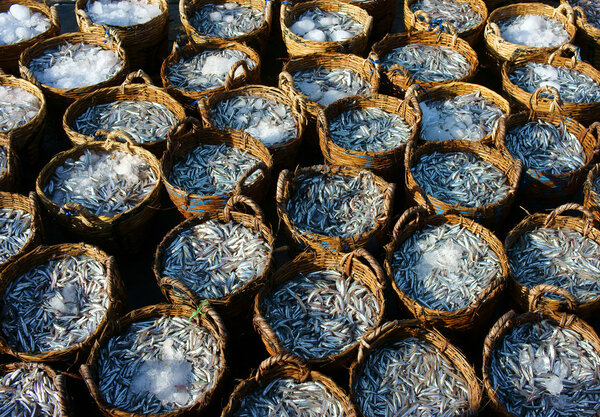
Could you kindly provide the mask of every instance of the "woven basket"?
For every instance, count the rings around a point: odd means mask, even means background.
[[[389,96],[375,95],[369,98],[357,96],[341,99],[331,104],[319,112],[317,123],[321,150],[328,164],[367,169],[393,183],[402,172],[405,144],[392,150],[381,152],[360,151],[343,148],[333,141],[330,134],[329,121],[335,118],[345,111],[356,109],[363,109],[371,107],[376,107],[390,113],[396,114],[403,118],[413,130],[409,140],[413,140],[420,130],[421,113],[419,105],[413,97],[403,101]]]
[[[128,59],[122,46],[118,35],[111,29],[109,29],[109,35],[102,36],[90,33],[68,33],[39,42],[23,51],[19,60],[19,68],[22,77],[35,85],[42,90],[48,101],[55,111],[58,112],[77,99],[100,88],[119,84],[125,79],[128,67]],[[99,46],[105,49],[115,51],[123,62],[123,66],[114,76],[109,79],[94,85],[67,89],[62,89],[48,86],[40,83],[29,68],[29,65],[32,59],[42,56],[46,50],[51,50],[67,43],[75,44],[82,43]]]
[[[149,0],[148,4],[156,4],[160,7],[161,13],[157,16],[145,23],[125,26],[108,26],[118,34],[130,62],[130,68],[135,69],[146,68],[155,58],[157,54],[157,49],[161,43],[165,43],[164,48],[166,51],[166,44],[169,20],[168,5],[168,0]],[[101,36],[104,36],[107,26],[95,23],[92,21],[87,12],[88,5],[95,0],[76,0],[75,5],[75,15],[80,32],[91,33]]]
[[[264,21],[259,27],[245,34],[238,36],[226,39],[228,41],[232,41],[246,44],[263,52],[267,46],[270,33],[274,10],[273,1],[265,0],[236,0],[238,4],[260,10],[264,12]],[[211,36],[199,33],[192,25],[190,21],[196,10],[207,4],[221,4],[229,2],[229,0],[191,0],[190,2],[179,2],[179,13],[182,25],[187,35],[195,42],[199,44],[204,44],[224,39]]]
[[[200,113],[204,126],[208,128],[214,127],[211,115],[211,112],[217,104],[222,101],[232,99],[239,96],[246,96],[261,97],[274,100],[291,108],[292,113],[297,125],[297,134],[295,138],[281,145],[269,146],[268,149],[272,156],[274,166],[290,168],[296,163],[296,155],[301,145],[302,138],[306,125],[306,117],[303,108],[300,106],[299,99],[290,99],[284,92],[277,88],[260,85],[249,85],[227,91],[223,91],[200,100],[198,104]],[[221,125],[220,129],[228,130]]]
[[[365,10],[369,15],[373,17],[372,34],[372,39],[379,39],[391,31],[392,24],[398,11],[398,2],[394,0],[372,0],[368,1],[360,0],[341,0],[343,2],[357,6]]]
[[[413,13],[409,7],[418,0],[406,0],[404,3],[404,24],[407,31],[427,31],[431,26],[436,24],[425,11],[419,10]],[[462,32],[458,32],[458,35],[473,46],[478,42],[480,35],[484,28],[485,23],[488,17],[488,11],[485,2],[482,0],[464,0],[460,3],[468,3],[476,13],[482,16],[482,20],[479,24],[468,30]]]
[[[267,224],[262,211],[259,206],[246,196],[237,195],[230,198],[223,210],[217,211],[205,212],[184,221],[171,230],[163,239],[158,247],[154,258],[153,271],[162,292],[171,303],[178,304],[199,305],[202,299],[182,281],[166,276],[161,275],[161,266],[165,255],[165,251],[175,238],[181,233],[207,221],[232,222],[251,229],[259,233],[271,248],[268,258],[270,260],[261,274],[234,292],[224,297],[217,299],[209,299],[210,304],[224,317],[232,317],[239,316],[244,313],[248,313],[255,295],[271,271],[275,237],[271,229]],[[241,206],[242,211],[238,211],[237,206]],[[250,211],[249,215],[243,211]]]
[[[590,103],[584,103],[564,102],[560,97],[560,93],[552,87],[546,86],[538,88],[533,94],[526,91],[511,82],[508,75],[518,68],[524,66],[527,62],[544,63],[557,67],[566,66],[591,77],[596,83],[600,84],[600,72],[589,64],[577,60],[576,48],[568,43],[552,54],[544,54],[533,57],[521,56],[513,62],[504,64],[502,70],[502,87],[506,95],[515,106],[524,109],[535,105],[537,111],[548,112],[557,111],[567,117],[573,118],[586,125],[598,120],[598,114],[600,110],[600,102]],[[541,92],[551,92],[555,98],[551,99],[539,96]],[[567,51],[575,52],[570,60],[560,55]]]
[[[454,140],[450,141],[427,143],[421,146],[417,147],[415,142],[409,142],[405,155],[405,176],[407,191],[407,197],[416,204],[425,207],[431,212],[437,214],[445,214],[449,213],[458,214],[468,218],[471,218],[489,228],[493,229],[500,226],[508,214],[515,198],[518,186],[520,182],[522,165],[520,160],[515,160],[501,151],[492,148],[475,142]],[[411,168],[415,166],[421,156],[434,152],[440,152],[444,153],[455,152],[469,152],[492,164],[506,175],[511,188],[503,199],[495,203],[477,207],[466,207],[449,204],[425,193],[412,174]]]
[[[283,228],[289,243],[296,249],[302,250],[308,247],[317,251],[333,251],[348,252],[362,247],[376,248],[380,246],[384,238],[393,214],[393,205],[395,189],[395,184],[386,182],[378,176],[374,176],[374,181],[385,197],[383,212],[384,218],[376,224],[374,228],[360,235],[344,238],[338,236],[334,237],[298,230],[294,225],[287,211],[287,204],[296,188],[299,176],[305,174],[318,174],[341,175],[355,177],[366,171],[353,167],[316,165],[311,167],[297,168],[293,174],[287,170],[281,171],[278,180],[276,192],[276,202],[279,219],[283,222]]]
[[[587,175],[584,185],[583,190],[584,200],[583,204],[585,208],[591,211],[594,218],[596,228],[600,226],[600,197],[594,190],[593,184],[597,178],[600,174],[600,164],[595,164],[590,170]]]
[[[294,57],[316,53],[330,53],[334,52],[345,53],[352,53],[358,55],[363,55],[367,49],[367,44],[373,25],[373,17],[369,15],[367,11],[356,5],[340,1],[316,0],[300,2],[290,5],[282,2],[280,16],[280,21],[283,39],[290,57]],[[341,12],[348,15],[363,26],[363,30],[358,34],[344,41],[337,42],[333,41],[321,42],[309,40],[297,35],[290,30],[290,26],[297,20],[300,15],[307,11],[316,8],[328,12]]]
[[[491,402],[491,407],[499,416],[506,417],[513,417],[500,402],[496,393],[492,386],[488,369],[491,363],[493,351],[503,338],[515,327],[531,322],[539,322],[543,320],[549,320],[554,324],[580,334],[598,352],[600,352],[600,340],[593,328],[575,315],[560,313],[544,310],[531,311],[520,315],[511,310],[505,314],[494,324],[486,338],[484,343],[483,356],[483,365],[482,369],[484,389]]]
[[[180,120],[185,118],[185,110],[179,103],[161,89],[154,86],[150,78],[143,71],[139,71],[130,73],[120,87],[111,87],[100,89],[88,95],[77,100],[68,107],[63,117],[63,127],[71,143],[75,146],[82,145],[96,140],[96,138],[82,134],[76,131],[74,125],[75,120],[85,113],[90,107],[125,100],[147,101],[164,105]],[[166,139],[157,141],[142,143],[137,145],[150,151],[160,159],[166,147]],[[140,78],[143,83],[134,83],[135,78]]]
[[[43,352],[22,352],[9,345],[4,337],[0,335],[0,352],[7,354],[27,362],[58,362],[71,365],[83,362],[94,342],[105,328],[120,312],[123,307],[125,292],[114,258],[95,247],[82,243],[76,244],[64,243],[51,246],[40,246],[20,257],[4,268],[0,274],[0,292],[2,296],[7,291],[9,284],[22,275],[35,267],[54,260],[72,256],[86,256],[97,260],[105,267],[107,275],[109,306],[101,322],[91,335],[84,340],[65,349]]]
[[[207,329],[218,341],[222,368],[217,376],[217,380],[213,388],[206,392],[204,396],[193,405],[159,415],[166,417],[179,417],[197,415],[211,405],[222,389],[227,365],[225,354],[227,347],[227,335],[221,319],[208,305],[202,306],[199,310],[183,305],[158,304],[134,310],[110,323],[99,338],[94,344],[87,362],[80,367],[80,373],[88,388],[90,393],[103,415],[111,417],[141,416],[143,414],[131,413],[116,408],[107,402],[98,385],[97,368],[101,350],[109,341],[113,337],[117,336],[125,331],[134,323],[166,316],[183,317]],[[151,414],[152,417],[160,414]]]
[[[535,305],[537,309],[548,310],[557,312],[562,311],[568,311],[583,318],[591,317],[600,307],[600,296],[585,302],[579,302],[568,290],[547,284],[541,284],[531,288],[521,284],[511,273],[509,281],[509,293],[512,299],[518,304],[520,308],[526,311],[530,305]],[[590,211],[578,204],[568,203],[557,208],[549,214],[539,213],[528,216],[509,232],[505,240],[504,245],[507,251],[514,245],[523,234],[540,227],[556,229],[561,228],[571,229],[581,233],[596,242],[600,244],[600,230],[594,227],[594,220]],[[565,211],[574,210],[580,212],[584,219],[562,215]],[[558,295],[565,300],[556,300],[542,295],[549,293]]]
[[[407,33],[388,34],[380,41],[374,44],[369,57],[375,62],[380,74],[381,74],[383,87],[390,94],[400,97],[404,95],[409,86],[416,83],[423,89],[428,89],[434,86],[445,84],[454,81],[462,81],[467,82],[472,80],[477,71],[479,63],[476,53],[470,45],[462,39],[458,38],[456,34],[450,35],[446,33],[416,32],[417,33],[405,32]],[[394,49],[402,47],[410,44],[421,44],[447,48],[456,51],[465,57],[470,66],[468,74],[461,78],[450,81],[437,81],[429,82],[420,80],[413,78],[403,66],[397,64],[393,65],[388,69],[384,69],[380,62],[382,58]]]
[[[470,219],[454,215],[431,215],[424,207],[416,206],[405,211],[396,224],[394,228],[392,240],[385,248],[386,253],[384,267],[387,275],[390,279],[394,290],[401,302],[419,322],[439,328],[454,331],[470,331],[479,330],[487,326],[503,293],[509,272],[508,261],[502,244],[492,232]],[[478,295],[476,300],[466,307],[455,311],[429,309],[410,297],[399,288],[395,280],[392,266],[394,254],[402,244],[414,234],[430,226],[440,226],[445,224],[461,226],[483,239],[497,256],[502,270],[502,275],[496,279]]]
[[[1,68],[15,75],[19,75],[19,58],[22,52],[29,47],[43,40],[56,36],[60,34],[60,24],[58,14],[55,6],[50,7],[44,3],[33,0],[0,0],[0,13],[8,12],[11,5],[16,4],[22,5],[27,7],[33,12],[41,13],[50,19],[50,26],[48,30],[30,39],[13,44],[0,46],[0,68]]]
[[[579,6],[575,6],[573,10],[575,16],[575,20],[578,30],[576,35],[575,42],[581,49],[581,53],[587,62],[591,63],[595,68],[600,68],[600,29],[587,22],[585,11]],[[561,4],[565,3],[571,5],[567,0],[561,0]]]
[[[273,164],[272,159],[267,148],[260,142],[244,132],[219,130],[214,128],[202,128],[199,121],[193,118],[185,118],[175,125],[168,136],[167,149],[161,161],[161,176],[170,198],[179,211],[187,218],[203,212],[219,210],[225,207],[227,202],[232,195],[243,194],[258,202],[267,194],[270,178],[270,174]],[[223,144],[241,149],[258,158],[260,162],[246,172],[239,180],[234,190],[228,194],[216,195],[199,195],[190,193],[175,186],[168,180],[172,168],[178,160],[200,144],[218,145]],[[248,177],[256,171],[261,171],[258,179],[248,186],[243,185]]]
[[[172,53],[163,61],[160,73],[161,79],[164,87],[169,94],[185,106],[195,110],[197,104],[202,98],[211,96],[218,93],[236,88],[246,84],[259,83],[260,79],[261,59],[257,52],[244,44],[218,39],[214,39],[201,44],[197,44],[193,42],[189,43],[182,47],[174,43]],[[232,49],[244,52],[255,64],[254,69],[248,69],[244,61],[239,61],[230,68],[223,86],[202,91],[191,91],[179,89],[172,84],[168,77],[168,69],[182,59],[187,59],[197,55],[207,50],[214,50],[217,49]],[[234,74],[240,66],[243,71],[243,75],[235,77]]]
[[[505,41],[502,37],[497,22],[513,17],[529,14],[545,16],[553,19],[563,24],[570,37],[568,43],[572,43],[577,29],[574,23],[574,17],[573,10],[567,5],[562,5],[555,9],[551,6],[541,3],[518,3],[498,8],[490,14],[484,32],[484,38],[486,51],[496,69],[500,71],[503,63],[507,61],[512,61],[520,55],[532,55],[546,52],[550,53],[558,49],[561,46],[541,48],[520,45]]]
[[[482,396],[482,390],[478,379],[473,368],[462,352],[454,346],[440,333],[435,329],[425,327],[414,319],[388,322],[373,330],[364,337],[359,350],[357,359],[350,368],[350,397],[356,408],[360,411],[355,385],[362,372],[369,355],[385,344],[397,342],[410,337],[414,337],[431,344],[448,360],[452,363],[458,372],[466,379],[468,386],[469,410],[459,416],[464,417],[477,415],[481,406]]]
[[[116,131],[110,133],[105,141],[88,143],[57,154],[42,170],[36,180],[36,192],[45,209],[51,217],[56,219],[60,226],[83,239],[99,243],[113,250],[124,250],[128,252],[137,252],[144,244],[144,232],[148,232],[150,222],[160,206],[161,190],[161,183],[160,178],[150,193],[134,208],[111,217],[92,214],[84,207],[77,203],[69,202],[61,206],[50,200],[43,190],[58,167],[63,165],[68,158],[77,158],[87,150],[105,152],[118,151],[138,156],[150,165],[151,169],[160,177],[160,164],[154,155],[148,151],[132,144],[118,142],[118,137],[127,137]]]
[[[4,173],[0,177],[0,191],[14,191],[18,189],[21,176],[21,167],[18,163],[19,158],[17,156],[14,149],[14,137],[12,133],[7,135],[0,132],[0,147],[2,147],[6,150],[7,158],[7,167]]]
[[[254,325],[260,336],[268,352],[272,355],[291,354],[282,343],[265,318],[263,304],[266,298],[281,285],[296,278],[300,275],[325,270],[333,270],[342,273],[345,278],[358,281],[368,288],[371,293],[375,296],[379,309],[376,326],[381,324],[385,311],[385,277],[382,268],[373,256],[363,249],[357,249],[347,254],[336,252],[304,252],[278,269],[259,291],[256,297],[254,305]],[[360,344],[360,339],[337,354],[318,358],[307,359],[307,363],[311,366],[339,370],[346,368],[354,361]],[[358,259],[364,259],[364,263]]]

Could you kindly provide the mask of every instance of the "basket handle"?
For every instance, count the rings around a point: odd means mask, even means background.
[[[237,69],[241,67],[243,71],[243,75],[248,81],[249,77],[249,69],[245,60],[239,60],[234,63],[229,70],[226,77],[224,84],[224,89],[227,91],[231,89],[233,82],[236,78],[235,73]]]
[[[581,6],[574,6],[576,7],[572,7],[574,15],[576,19],[580,19],[581,23],[579,24],[583,27],[587,25],[588,24],[585,12]]]
[[[117,49],[123,49],[122,45],[122,41],[118,33],[114,28],[106,26],[106,33],[109,40],[113,42],[116,45]]]
[[[253,166],[245,172],[242,175],[238,181],[233,191],[233,195],[242,195],[246,180],[256,171],[261,171],[264,178],[268,178],[268,169],[266,165],[263,161],[259,161]]]
[[[194,117],[185,117],[172,126],[169,130],[167,134],[167,150],[171,149],[175,140],[189,132],[194,132],[202,128],[200,121]]]
[[[41,83],[29,68],[28,66],[24,65],[21,63],[19,63],[19,70],[23,77],[21,77],[25,79],[33,84],[37,87],[41,89],[42,89],[42,85]]]
[[[417,21],[420,21],[429,26],[431,23],[431,19],[429,15],[426,11],[422,10],[418,10],[413,13],[411,20],[411,28],[410,33],[416,26]]]
[[[307,381],[310,376],[310,369],[305,360],[291,353],[272,356],[260,363],[255,376],[256,383],[260,381],[268,370],[278,365],[282,365],[286,363],[291,363],[300,369],[301,374],[298,380],[302,383]]]
[[[69,201],[63,204],[60,208],[59,213],[63,214],[66,216],[81,215],[86,226],[93,227],[96,220],[95,217],[89,210],[79,203]]]
[[[539,99],[542,92],[547,92],[553,95],[552,103],[551,103],[549,111],[552,112],[562,113],[562,108],[563,102],[557,89],[553,87],[549,86],[542,86],[537,89],[530,97],[530,109],[533,111],[537,111]]]
[[[180,281],[168,276],[160,277],[159,284],[159,288],[171,289],[183,293],[187,298],[191,306],[197,306],[201,301],[197,295],[192,291],[186,285]],[[171,303],[175,303],[174,302],[169,294],[167,297]]]
[[[307,106],[305,98],[297,94],[292,100],[292,113],[296,112],[299,122],[302,126],[306,126],[307,122],[306,114],[306,110]]]
[[[250,198],[246,196],[242,195],[233,195],[227,202],[224,209],[224,216],[226,221],[229,222],[231,219],[231,212],[233,208],[237,205],[245,206],[251,210],[256,218],[262,223],[265,223],[264,218],[264,214],[262,210],[259,205]]]
[[[412,110],[415,115],[415,124],[419,124],[422,119],[422,112],[420,108],[419,104],[415,96],[412,94],[406,97],[399,105],[396,112],[402,112],[402,117],[406,120],[406,113],[408,108],[412,108]]]
[[[366,260],[370,267],[376,275],[380,288],[383,288],[385,280],[384,272],[382,268],[375,258],[364,248],[358,248],[353,251],[342,256],[340,262],[340,266],[344,270],[344,274],[350,278],[352,272],[353,266],[353,260],[358,257],[361,257]]]
[[[287,169],[283,169],[280,173],[278,178],[276,190],[276,202],[278,205],[282,205],[285,195],[284,197],[285,184],[290,181],[289,177],[291,172]]]
[[[401,325],[402,321],[398,320],[389,321],[367,332],[360,340],[359,344],[359,348],[357,356],[357,362],[362,363],[365,355],[365,350],[370,348],[372,343],[382,335],[387,333],[391,330]]]
[[[413,86],[411,85],[415,84],[415,80],[406,68],[399,64],[392,64],[387,71],[388,73],[392,73],[399,72],[402,76],[402,77],[406,79],[406,84],[409,86]]]
[[[558,14],[560,14],[564,15],[567,19],[570,25],[573,25],[575,22],[575,18],[573,9],[569,4],[565,3],[561,3],[558,7],[554,9],[552,17],[554,17]]]
[[[571,59],[571,68],[574,68],[577,62],[580,55],[579,48],[569,43],[566,43],[552,53],[547,60],[547,64],[553,65],[552,64],[554,60],[557,56],[565,56],[564,53],[568,51],[572,54]]]
[[[583,216],[585,223],[583,233],[586,237],[590,231],[593,227],[594,218],[592,213],[588,209],[583,206],[579,204],[573,203],[568,203],[560,206],[555,209],[548,215],[544,221],[544,227],[549,227],[553,223],[557,216],[562,214],[567,211],[571,210],[580,212]]]
[[[392,238],[392,242],[397,242],[400,233],[404,228],[413,218],[416,219],[418,225],[422,224],[423,220],[432,214],[427,208],[418,205],[409,208],[405,210],[396,223],[393,230]]]
[[[535,311],[542,296],[547,293],[553,294],[564,298],[568,305],[569,310],[573,312],[578,304],[578,302],[575,298],[570,292],[563,288],[556,286],[548,284],[541,284],[536,286],[530,291],[529,298],[529,307],[528,305],[530,311]]]
[[[92,21],[84,9],[80,8],[76,8],[75,13],[77,18],[83,22],[83,26],[88,28],[93,26],[94,25]]]
[[[510,154],[506,145],[506,116],[502,115],[498,119],[494,125],[491,135],[495,145],[497,149],[507,154]]]
[[[491,354],[496,341],[499,334],[512,326],[514,321],[517,317],[517,313],[513,310],[510,310],[502,316],[498,320],[491,328],[489,332],[484,341],[484,346],[483,351],[484,357],[490,357]]]
[[[55,5],[54,5],[50,7],[50,15],[51,25],[54,25],[58,30],[60,33],[60,24],[59,17],[57,9]]]
[[[501,36],[501,31],[497,23],[489,21],[485,27],[484,31],[486,35],[494,35],[500,38],[501,41],[503,41],[502,34]]]
[[[600,122],[596,121],[588,127],[583,131],[581,133],[579,136],[579,141],[582,142],[586,135],[591,132],[595,130],[596,132],[596,143],[593,150],[594,157],[597,157],[600,153]]]
[[[153,86],[154,85],[152,80],[151,79],[143,70],[139,69],[138,71],[132,72],[128,74],[125,80],[121,85],[123,87],[127,86],[132,84],[134,79],[140,79],[142,80],[144,84]]]
[[[281,71],[278,77],[279,81],[279,87],[288,97],[293,98],[295,94],[292,94],[293,90],[292,86],[295,84],[291,75],[288,71]]]
[[[95,132],[95,136],[101,136],[106,135],[106,143],[124,142],[129,145],[137,146],[137,142],[135,140],[130,134],[122,130],[114,130],[110,131],[106,129],[100,129]]]

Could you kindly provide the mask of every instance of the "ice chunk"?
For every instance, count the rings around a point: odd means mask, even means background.
[[[305,34],[304,37],[305,38],[309,40],[320,42],[322,42],[326,41],[326,36],[324,32],[320,30],[316,29],[313,29]]]

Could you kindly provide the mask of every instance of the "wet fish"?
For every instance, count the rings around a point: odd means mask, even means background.
[[[475,10],[475,9],[468,1],[446,0],[418,0],[408,6],[413,13],[419,10],[425,11],[433,21],[441,21],[450,24],[459,33],[464,32],[473,28],[480,24],[483,20],[483,16]]]
[[[372,87],[368,81],[364,79],[355,71],[351,69],[328,69],[321,67],[313,68],[294,71],[291,75],[293,79],[295,88],[302,94],[306,96],[309,100],[325,106],[335,101],[348,96],[359,95],[369,95],[372,91]]]
[[[20,252],[30,238],[32,233],[31,226],[31,215],[24,210],[18,209],[0,208],[0,264],[4,263],[12,256]]]
[[[207,3],[197,9],[190,19],[190,23],[199,33],[219,38],[230,38],[244,35],[260,27],[263,23],[265,19],[264,10],[233,2],[218,4]]]

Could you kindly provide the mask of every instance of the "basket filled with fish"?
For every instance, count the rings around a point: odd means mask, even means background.
[[[496,322],[485,339],[483,353],[483,382],[486,393],[491,401],[491,409],[501,416],[508,417],[516,416],[529,417],[544,415],[596,416],[600,410],[600,340],[593,328],[575,315],[542,310],[536,310],[518,316],[514,311],[508,312]]]
[[[163,62],[160,73],[163,85],[167,92],[181,103],[195,110],[197,102],[203,98],[220,92],[230,90],[248,84],[260,82],[260,72],[261,60],[257,52],[243,44],[222,40],[213,40],[206,43],[198,44],[191,42],[181,47],[174,43],[173,52]]]
[[[117,417],[149,415],[175,416],[179,417],[197,415],[209,407],[222,387],[227,364],[225,359],[227,335],[220,318],[208,305],[201,305],[197,310],[189,306],[160,304],[137,309],[112,322],[94,346],[86,363],[80,367],[80,372],[95,402],[105,416]]]
[[[405,147],[406,143],[417,135],[420,128],[421,114],[419,106],[414,97],[403,100],[383,95],[374,95],[370,97],[353,96],[342,99],[331,104],[319,112],[317,123],[321,150],[328,164],[347,166],[370,170],[387,180],[394,181],[402,171]]]
[[[597,68],[600,68],[600,6],[596,0],[561,0],[561,3],[568,3],[573,9],[575,16],[575,21],[578,28],[575,43],[581,48],[581,52],[585,60],[593,65]]]
[[[373,22],[371,36],[371,40],[378,40],[390,32],[394,20],[398,12],[399,3],[395,0],[341,0],[344,2],[360,7],[366,11],[369,15],[373,17]]]
[[[309,248],[317,250],[348,252],[361,247],[376,249],[382,244],[393,214],[393,205],[395,190],[395,184],[387,182],[370,171],[352,167],[317,165],[309,167],[298,168],[294,173],[284,169],[279,176],[276,192],[276,202],[279,219],[283,222],[283,229],[292,247],[301,250]]]
[[[38,363],[19,362],[0,365],[0,415],[7,416],[26,416],[53,417],[68,417],[72,415],[70,411],[65,376],[46,365]]]
[[[438,33],[426,32],[413,32],[393,34],[388,35],[373,45],[369,58],[376,63],[382,78],[382,90],[399,97],[403,96],[410,85],[417,83],[421,88],[426,89],[438,85],[455,81],[469,82],[475,76],[479,63],[476,53],[468,43],[454,35],[441,32],[438,26]]]
[[[14,137],[12,133],[6,134],[0,133],[0,191],[13,191],[18,188],[21,176],[21,165],[17,164],[19,160],[14,150]]]
[[[394,228],[392,240],[385,248],[386,252],[384,267],[398,298],[414,317],[425,324],[457,332],[478,330],[488,325],[505,288],[509,271],[508,261],[501,242],[487,229],[470,219],[454,215],[431,215],[424,207],[416,206],[407,210],[400,218]]]
[[[442,24],[446,24],[454,28],[455,32],[472,46],[478,43],[480,35],[483,30],[486,21],[488,17],[488,11],[484,0],[406,0],[404,3],[404,24],[407,31],[424,31],[429,30],[434,26]]]
[[[153,268],[158,284],[166,298],[173,303],[181,303],[197,306],[204,300],[208,300],[218,313],[225,317],[234,317],[248,313],[257,291],[270,273],[273,258],[274,234],[266,222],[262,211],[258,205],[246,196],[237,195],[230,198],[223,210],[205,212],[184,221],[169,232],[162,240],[156,251]]]
[[[84,244],[59,244],[52,246],[41,246],[21,256],[4,268],[0,274],[0,295],[2,299],[2,309],[0,319],[0,351],[18,358],[23,361],[44,362],[58,362],[71,365],[82,360],[108,323],[118,315],[123,302],[124,290],[114,259],[95,247]]]
[[[112,28],[119,36],[130,63],[130,69],[150,68],[151,64],[156,63],[157,49],[166,52],[166,46],[169,19],[168,6],[168,0],[76,0],[75,5],[75,15],[80,32],[91,33],[103,36],[107,28]]]
[[[273,15],[274,1],[264,0],[192,0],[179,3],[179,12],[182,24],[187,34],[195,43],[202,44],[218,40],[232,41],[246,44],[261,51],[265,50],[269,38]]]
[[[129,135],[137,145],[148,150],[160,158],[166,147],[166,139],[168,131],[180,120],[185,118],[185,109],[162,89],[154,86],[151,79],[140,70],[129,74],[121,86],[103,88],[77,100],[68,107],[63,117],[63,127],[69,139],[74,146],[82,145],[92,141],[106,138],[105,134],[99,136],[98,131],[107,131],[118,130]],[[135,79],[142,79],[139,83]]]
[[[100,88],[120,84],[125,78],[127,73],[128,61],[118,35],[110,28],[107,35],[102,36],[90,33],[68,33],[52,38],[41,41],[26,49],[21,55],[19,61],[20,72],[23,78],[40,88],[46,97],[48,104],[53,106],[54,111],[58,112],[77,99]]]
[[[129,140],[125,134],[113,130],[103,142],[90,142],[59,153],[42,169],[36,181],[36,192],[46,211],[62,228],[86,241],[96,242],[113,250],[138,251],[144,243],[144,233],[149,232],[148,225],[160,206],[161,189],[160,172],[160,163],[154,155],[130,142],[122,143],[118,141],[123,138]]]
[[[294,57],[308,54],[333,52],[363,55],[367,50],[367,44],[373,25],[373,17],[358,5],[351,4],[343,1],[313,0],[290,4],[282,3],[280,17],[282,34],[289,56]]]
[[[569,311],[583,318],[590,317],[600,308],[600,285],[597,278],[600,274],[600,230],[594,227],[594,220],[591,212],[578,204],[568,203],[557,208],[549,214],[539,213],[528,216],[509,232],[504,244],[510,265],[510,295],[520,308],[526,311],[532,300],[536,299],[537,308],[545,310],[560,311]],[[569,210],[577,211],[583,218],[564,215]],[[538,287],[543,287],[542,294],[535,295],[540,291]]]
[[[356,356],[362,337],[369,331],[381,324],[385,310],[385,300],[384,296],[385,278],[383,271],[375,259],[365,250],[361,248],[345,254],[334,252],[304,252],[277,270],[261,289],[256,297],[254,307],[254,326],[260,335],[267,350],[272,355],[290,353],[302,358],[312,366],[336,370],[349,366]]]
[[[486,51],[493,65],[500,71],[504,62],[513,60],[520,55],[531,56],[546,52],[550,53],[556,50],[564,44],[573,42],[577,29],[574,23],[574,15],[571,7],[564,4],[556,8],[542,3],[517,3],[498,8],[490,14],[484,32],[484,39]]]
[[[414,320],[386,322],[368,334],[360,348],[357,361],[353,363],[350,369],[350,398],[363,417],[393,417],[403,415],[470,416],[477,415],[480,409],[482,398],[482,390],[473,368],[462,353],[434,328],[427,329]]]
[[[221,92],[199,101],[199,110],[205,127],[217,127],[223,129],[233,129],[242,130],[263,143],[269,150],[272,156],[274,166],[290,168],[295,165],[297,153],[301,145],[302,138],[306,125],[306,116],[303,108],[299,104],[299,99],[292,100],[281,90],[277,88],[259,85],[251,85]]]
[[[282,415],[310,417],[357,417],[357,413],[345,392],[332,380],[321,373],[311,370],[305,362],[296,356],[289,354],[271,356],[260,364],[256,373],[238,384],[230,396],[229,400],[220,417],[277,417]]]
[[[49,6],[44,3],[32,0],[1,0],[0,5],[0,68],[18,76],[19,70],[19,57],[24,50],[42,40],[59,35],[60,31],[60,24],[58,14],[55,6]]]
[[[584,207],[591,211],[594,217],[595,225],[600,227],[600,163],[592,166],[587,175],[583,188],[583,194],[584,198],[583,203]]]
[[[161,161],[161,175],[170,198],[177,209],[187,218],[202,212],[223,209],[232,195],[245,195],[258,202],[265,196],[268,190],[273,162],[268,150],[261,142],[242,131],[224,130],[213,128],[203,128],[198,120],[193,118],[186,118],[179,122],[168,136],[167,149]]]
[[[539,111],[548,112],[556,111],[565,116],[573,118],[586,125],[598,120],[598,114],[600,110],[600,72],[588,63],[577,60],[577,49],[569,44],[562,47],[550,55],[540,55],[533,57],[522,57],[503,66],[502,73],[502,83],[504,92],[517,107],[526,108],[534,103]],[[571,59],[560,56],[567,51],[573,52]]]

